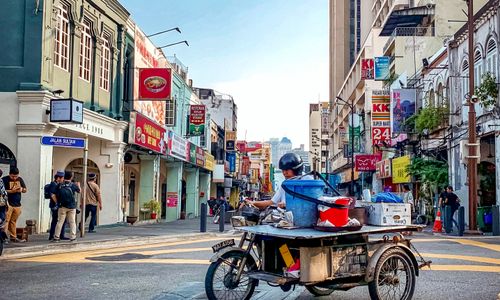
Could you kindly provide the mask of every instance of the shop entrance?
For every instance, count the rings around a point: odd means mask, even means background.
[[[185,219],[186,217],[186,198],[187,200],[186,193],[186,181],[184,180],[182,180],[181,195],[181,208],[180,219]]]
[[[6,146],[0,143],[0,168],[3,172],[4,177],[5,176],[9,174],[10,167],[18,165],[15,157],[12,151]]]
[[[69,163],[67,167],[64,169],[73,172],[74,177],[73,178],[74,181],[77,182],[83,183],[83,158],[78,158]],[[96,163],[89,159],[88,161],[87,172],[90,173],[94,173],[97,175],[96,178],[96,182],[100,187],[100,172],[98,167]]]

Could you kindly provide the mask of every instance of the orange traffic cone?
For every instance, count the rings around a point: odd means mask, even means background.
[[[438,210],[434,224],[433,228],[433,232],[441,233],[442,231],[441,210]]]

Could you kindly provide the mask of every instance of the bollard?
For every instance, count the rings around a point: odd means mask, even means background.
[[[500,236],[500,206],[497,205],[492,207],[492,223],[493,221],[492,228],[492,235],[495,236]]]
[[[453,223],[451,217],[451,208],[449,205],[445,205],[444,210],[444,223],[445,231],[448,235],[452,230],[453,226]]]
[[[207,230],[207,205],[206,203],[202,203],[201,205],[201,209],[200,226],[200,232],[206,232]]]
[[[224,232],[225,218],[225,212],[226,208],[224,203],[220,209],[220,211],[219,216],[220,214],[219,221],[219,232]]]
[[[465,210],[463,206],[460,206],[458,210],[458,226],[459,224],[458,233],[459,236],[463,236],[464,235],[465,227]]]

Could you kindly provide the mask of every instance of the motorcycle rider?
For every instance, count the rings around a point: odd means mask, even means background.
[[[286,180],[293,179],[298,176],[302,175],[304,167],[303,168],[304,164],[300,156],[294,153],[286,153],[280,158],[279,163],[279,168],[282,172]],[[274,195],[271,200],[257,201],[251,201],[247,200],[246,202],[260,209],[263,209],[269,206],[274,205],[283,208],[286,206],[286,194],[281,186]],[[314,180],[313,176],[308,175],[298,178],[304,180]]]

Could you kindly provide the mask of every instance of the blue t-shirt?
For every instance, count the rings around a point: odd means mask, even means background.
[[[50,182],[49,191],[51,199],[49,201],[49,208],[53,208],[55,207],[57,203],[52,200],[52,195],[55,195],[57,193],[57,189],[58,183],[57,183],[54,181]]]

